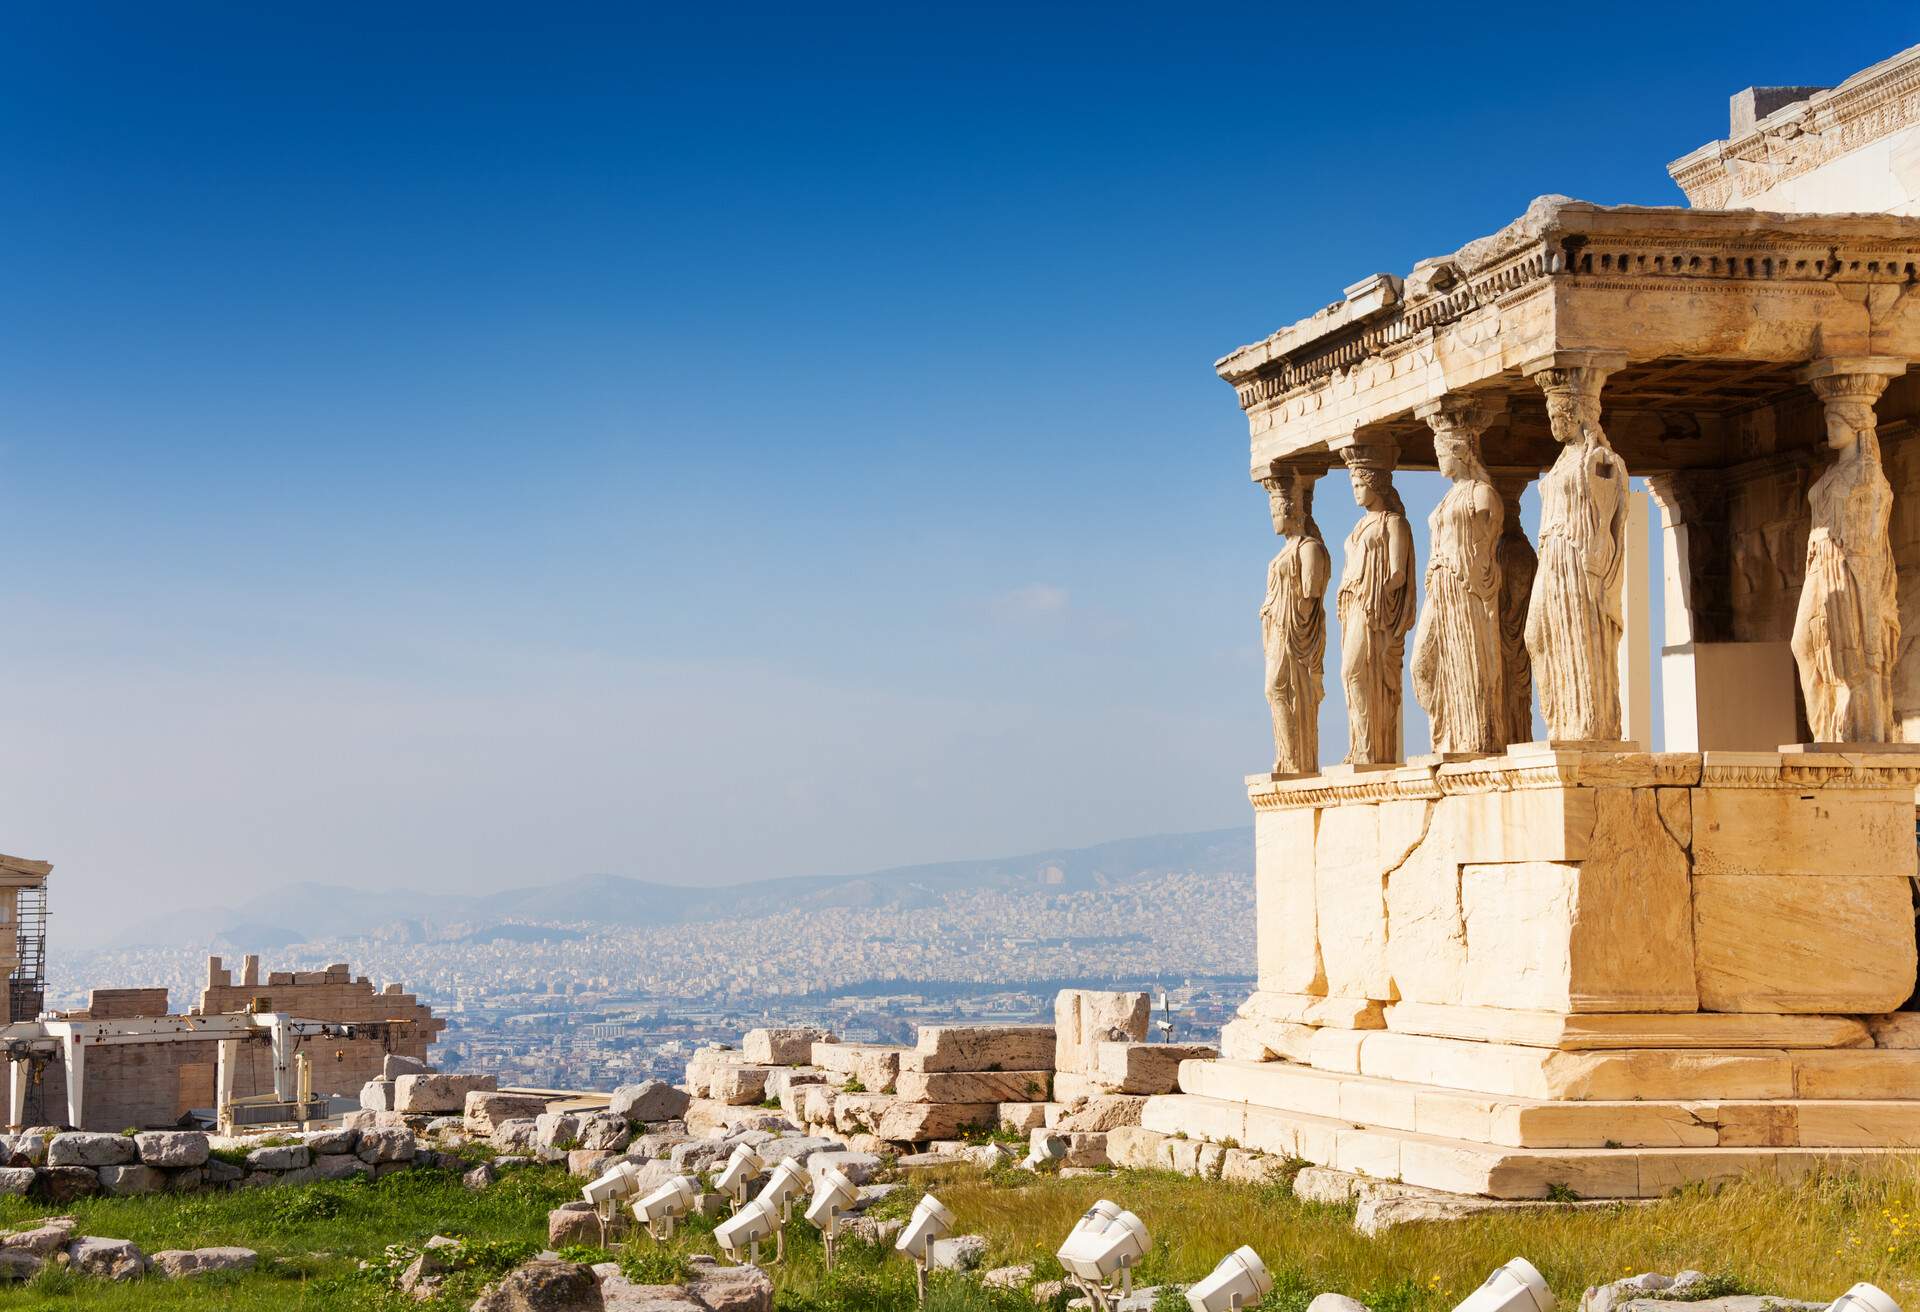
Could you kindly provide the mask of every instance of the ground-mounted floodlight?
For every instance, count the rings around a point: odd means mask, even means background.
[[[641,1167],[630,1161],[623,1161],[582,1187],[582,1196],[593,1208],[599,1225],[603,1248],[619,1217],[618,1205],[638,1192]]]
[[[724,1254],[736,1263],[759,1264],[758,1244],[769,1235],[779,1236],[780,1232],[777,1207],[761,1197],[746,1204],[733,1216],[714,1230],[715,1239]]]
[[[1543,1276],[1531,1263],[1521,1258],[1516,1258],[1493,1272],[1477,1290],[1454,1308],[1454,1312],[1554,1312],[1555,1299]]]
[[[716,1189],[732,1201],[732,1209],[736,1214],[748,1198],[753,1185],[764,1171],[764,1161],[751,1146],[743,1143],[737,1146],[714,1183]]]
[[[852,1207],[856,1197],[856,1190],[850,1179],[839,1169],[829,1166],[814,1175],[811,1201],[804,1214],[807,1221],[819,1229],[822,1237],[825,1269],[830,1271],[833,1266],[836,1240],[840,1226],[841,1214]]]
[[[1024,1169],[1037,1172],[1043,1165],[1063,1160],[1068,1152],[1068,1142],[1064,1136],[1037,1129],[1031,1136],[1029,1153],[1021,1164]]]
[[[1110,1312],[1115,1294],[1123,1298],[1132,1293],[1132,1272],[1148,1251],[1151,1242],[1146,1228],[1136,1215],[1102,1199],[1079,1220],[1057,1253],[1069,1279],[1088,1298],[1096,1312]]]
[[[951,1233],[955,1220],[950,1211],[929,1192],[920,1200],[896,1242],[896,1249],[909,1255],[915,1261],[917,1295],[921,1303],[925,1302],[927,1277],[933,1243]]]
[[[1261,1300],[1274,1287],[1271,1275],[1258,1254],[1249,1246],[1243,1246],[1222,1259],[1210,1275],[1188,1289],[1186,1296],[1191,1312],[1235,1312]]]
[[[1870,1283],[1862,1282],[1855,1285],[1829,1306],[1828,1312],[1901,1312],[1899,1304],[1881,1289]]]
[[[649,1234],[657,1241],[671,1238],[676,1221],[690,1210],[695,1200],[696,1188],[692,1178],[684,1175],[675,1177],[631,1205],[636,1219],[646,1226]]]
[[[791,1218],[792,1199],[807,1187],[808,1179],[807,1171],[789,1156],[776,1162],[759,1196],[760,1200],[768,1202],[778,1209],[783,1224]]]

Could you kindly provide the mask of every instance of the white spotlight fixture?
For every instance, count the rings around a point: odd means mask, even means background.
[[[753,1184],[764,1171],[764,1161],[748,1144],[740,1144],[735,1149],[723,1170],[716,1179],[715,1186],[718,1191],[732,1200],[732,1210],[737,1213],[747,1200]]]
[[[1045,1164],[1062,1160],[1067,1156],[1068,1142],[1063,1136],[1042,1130],[1037,1130],[1032,1135],[1029,1155],[1020,1163],[1025,1170],[1037,1171]]]
[[[1543,1276],[1529,1261],[1518,1257],[1494,1271],[1482,1285],[1455,1308],[1453,1312],[1554,1312],[1555,1299]]]
[[[852,1206],[856,1197],[856,1190],[850,1179],[839,1169],[828,1166],[814,1176],[811,1202],[804,1214],[807,1221],[819,1229],[822,1236],[826,1269],[831,1270],[833,1266],[835,1243],[840,1224],[840,1214]]]
[[[1855,1285],[1829,1306],[1828,1312],[1901,1312],[1899,1304],[1881,1289],[1870,1283],[1862,1282]]]
[[[1249,1246],[1242,1246],[1224,1258],[1209,1276],[1188,1289],[1186,1297],[1192,1312],[1235,1312],[1264,1298],[1274,1285],[1271,1276],[1258,1254]]]
[[[603,1246],[618,1216],[618,1204],[637,1193],[641,1167],[630,1161],[620,1163],[582,1187],[582,1197],[592,1206],[600,1228]]]
[[[645,1225],[650,1235],[657,1240],[670,1239],[676,1221],[692,1207],[696,1194],[694,1181],[685,1175],[675,1177],[632,1204],[632,1210],[637,1220]]]
[[[955,1220],[951,1211],[929,1193],[920,1200],[896,1242],[896,1250],[909,1255],[915,1261],[917,1291],[920,1302],[925,1302],[927,1274],[933,1243],[951,1233]]]
[[[1057,1254],[1071,1282],[1087,1296],[1097,1312],[1109,1312],[1116,1292],[1123,1298],[1132,1293],[1132,1272],[1151,1246],[1147,1229],[1138,1217],[1107,1200],[1101,1200],[1078,1221]]]
[[[759,1264],[758,1244],[767,1237],[780,1234],[777,1208],[761,1197],[746,1204],[733,1216],[714,1230],[715,1239],[724,1254],[736,1263]]]
[[[792,1199],[807,1187],[808,1178],[806,1170],[791,1158],[783,1158],[775,1164],[759,1196],[759,1200],[768,1202],[778,1208],[783,1223],[791,1218]]]

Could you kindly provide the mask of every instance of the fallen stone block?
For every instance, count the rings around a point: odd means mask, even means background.
[[[47,1148],[53,1134],[28,1131],[17,1134],[0,1136],[0,1161],[7,1165],[34,1167],[45,1165]]]
[[[1054,1128],[1071,1132],[1106,1132],[1122,1126],[1140,1125],[1147,1098],[1140,1095],[1100,1095],[1078,1104],[1056,1120]]]
[[[25,1251],[42,1258],[47,1258],[64,1249],[72,1239],[77,1223],[73,1217],[48,1218],[37,1225],[0,1234],[0,1250]]]
[[[930,1245],[928,1256],[930,1269],[945,1271],[970,1271],[978,1267],[984,1258],[988,1247],[986,1239],[978,1235],[962,1235],[936,1240]]]
[[[557,1250],[572,1245],[599,1247],[602,1241],[601,1227],[592,1205],[583,1201],[569,1201],[551,1210],[548,1215],[548,1235],[549,1247]]]
[[[394,1110],[394,1098],[396,1082],[391,1080],[371,1080],[362,1086],[359,1097],[361,1109],[371,1112],[388,1111]]]
[[[160,1192],[166,1178],[162,1172],[150,1166],[135,1163],[96,1168],[103,1192],[111,1196],[135,1196]]]
[[[713,1070],[710,1082],[710,1094],[714,1100],[736,1106],[754,1105],[765,1101],[768,1096],[768,1080],[773,1071],[767,1066],[728,1063]]]
[[[69,1243],[66,1249],[71,1269],[91,1277],[119,1281],[137,1278],[145,1273],[148,1260],[138,1247],[128,1240],[83,1236]]]
[[[1220,1174],[1222,1181],[1234,1183],[1262,1185],[1282,1183],[1286,1180],[1289,1164],[1285,1158],[1229,1147],[1224,1153]],[[1112,1133],[1109,1137],[1109,1155],[1113,1152]]]
[[[687,1295],[710,1312],[773,1312],[774,1290],[772,1280],[759,1267],[722,1265],[704,1254],[689,1258],[690,1277],[686,1286]]]
[[[0,1194],[18,1196],[25,1196],[33,1185],[36,1173],[32,1167],[0,1167]]]
[[[1110,1165],[1107,1149],[1108,1134],[1101,1132],[1084,1132],[1043,1129],[1033,1131],[1030,1137],[1031,1155],[1056,1162],[1061,1167],[1097,1167]]]
[[[857,1081],[865,1092],[880,1093],[891,1091],[900,1068],[901,1058],[907,1050],[895,1046],[841,1043],[817,1043],[812,1060],[814,1065],[843,1078],[838,1082]]]
[[[150,1166],[166,1169],[202,1166],[210,1155],[210,1142],[207,1134],[191,1131],[147,1131],[133,1136],[138,1159]]]
[[[48,1166],[37,1171],[33,1193],[48,1202],[59,1205],[98,1193],[100,1186],[96,1168],[80,1166]]]
[[[246,1162],[249,1168],[262,1171],[289,1171],[311,1166],[311,1152],[304,1144],[259,1147],[247,1153]]]
[[[1053,1083],[1053,1101],[1063,1104],[1075,1104],[1094,1098],[1108,1095],[1114,1091],[1098,1074],[1056,1073]]]
[[[467,1128],[475,1133],[491,1135],[505,1122],[512,1120],[532,1120],[545,1112],[546,1100],[540,1096],[490,1091],[471,1091],[465,1097],[462,1112]]]
[[[399,1054],[388,1053],[383,1057],[381,1078],[385,1080],[398,1080],[401,1076],[433,1073],[433,1068],[423,1060]]]
[[[880,1115],[871,1130],[880,1139],[892,1142],[917,1143],[939,1138],[956,1137],[968,1131],[990,1128],[997,1118],[997,1105],[993,1103],[918,1103],[895,1100]]]
[[[43,1259],[31,1253],[17,1249],[0,1249],[0,1282],[17,1282],[29,1280],[35,1277],[45,1264]]]
[[[918,1102],[974,1103],[1027,1101],[1042,1102],[1047,1101],[1052,1075],[1048,1070],[991,1072],[927,1072],[903,1071],[897,1078],[896,1093],[902,1100]]]
[[[315,1158],[313,1169],[317,1177],[323,1179],[344,1179],[359,1176],[369,1176],[373,1174],[373,1165],[352,1154],[330,1154]]]
[[[133,1137],[118,1134],[70,1132],[55,1135],[48,1147],[47,1164],[51,1167],[93,1167],[125,1164],[136,1160],[137,1148]]]
[[[349,1153],[359,1146],[359,1130],[314,1130],[307,1133],[307,1151],[318,1156],[331,1156],[342,1153]]]
[[[1046,1124],[1046,1112],[1048,1104],[1044,1102],[1002,1102],[998,1108],[996,1122],[999,1128],[1025,1134]]]
[[[810,1175],[818,1176],[829,1169],[836,1169],[842,1172],[853,1185],[866,1185],[884,1167],[885,1159],[877,1154],[840,1149],[815,1152],[807,1162]]]
[[[796,1066],[810,1063],[812,1046],[817,1042],[834,1042],[834,1034],[820,1027],[808,1026],[754,1029],[746,1033],[742,1043],[742,1052],[747,1062],[764,1065]]]
[[[566,1152],[566,1169],[570,1177],[591,1179],[602,1173],[617,1154],[609,1150],[577,1149]]]
[[[463,1113],[467,1094],[473,1092],[491,1092],[497,1089],[496,1077],[489,1075],[413,1074],[399,1076],[394,1082],[394,1110],[404,1114],[429,1115]]]
[[[1310,1059],[1311,1041],[1318,1027],[1304,1024],[1242,1017],[1228,1022],[1222,1027],[1220,1052],[1227,1060],[1263,1062],[1285,1060],[1306,1064]]]
[[[820,1136],[786,1135],[761,1145],[757,1150],[763,1160],[770,1166],[773,1162],[784,1159],[793,1159],[797,1164],[806,1165],[818,1154],[837,1149],[841,1146],[838,1140]]]
[[[685,1087],[691,1098],[700,1099],[712,1096],[712,1083],[715,1073],[721,1068],[744,1060],[743,1054],[735,1050],[716,1045],[697,1050],[689,1059],[686,1071]]]
[[[258,1261],[258,1253],[248,1248],[223,1246],[188,1250],[163,1250],[152,1255],[150,1260],[153,1271],[168,1278],[188,1278],[218,1271],[243,1271],[252,1269]]]
[[[691,1299],[681,1287],[669,1285],[644,1285],[631,1282],[615,1268],[601,1278],[596,1307],[602,1312],[706,1312],[702,1305]]]
[[[1023,1071],[1053,1070],[1054,1063],[1055,1031],[1053,1026],[982,1025],[978,1026],[933,1026],[920,1028],[916,1048],[902,1055],[900,1072]]]
[[[1034,1271],[1032,1264],[1016,1264],[985,1271],[981,1277],[981,1284],[987,1288],[1009,1290],[1021,1289],[1032,1283]]]
[[[581,1117],[578,1132],[579,1146],[583,1149],[617,1152],[626,1148],[633,1136],[632,1126],[626,1118],[607,1111],[594,1111]]]
[[[356,1154],[360,1160],[377,1165],[410,1162],[417,1153],[417,1145],[412,1132],[402,1129],[378,1128],[361,1132]]]
[[[776,1134],[781,1132],[800,1128],[780,1112],[753,1106],[735,1105],[702,1100],[694,1102],[688,1110],[686,1120],[689,1130],[703,1137],[725,1137],[744,1130],[760,1130]]]
[[[1098,1070],[1098,1044],[1107,1041],[1144,1041],[1152,1018],[1149,994],[1140,992],[1065,989],[1056,994],[1054,1011],[1056,1038],[1054,1067],[1059,1071],[1090,1075]]]
[[[487,1288],[472,1305],[473,1312],[569,1312],[591,1308],[597,1300],[598,1286],[591,1270],[585,1265],[556,1259],[536,1258],[509,1272]]]
[[[1124,1042],[1103,1042],[1098,1045],[1097,1075],[1116,1092],[1141,1095],[1169,1094],[1177,1091],[1179,1064],[1185,1060],[1215,1059],[1219,1056],[1218,1050],[1210,1045]]]
[[[1172,1136],[1135,1125],[1117,1127],[1109,1131],[1106,1146],[1110,1164],[1129,1169],[1169,1169],[1172,1161],[1164,1148]]]
[[[637,1084],[618,1086],[612,1094],[609,1110],[633,1123],[651,1123],[667,1121],[684,1115],[691,1101],[689,1094],[661,1080],[650,1079]]]
[[[535,1118],[535,1130],[532,1142],[536,1148],[553,1149],[563,1152],[579,1146],[579,1137],[582,1119],[579,1114],[544,1112]]]

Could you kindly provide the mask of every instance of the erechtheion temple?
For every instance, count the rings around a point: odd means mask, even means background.
[[[1753,89],[1734,98],[1732,132],[1670,167],[1693,208],[1614,207],[1544,196],[1508,226],[1410,270],[1356,280],[1338,302],[1218,362],[1251,427],[1252,470],[1282,538],[1261,611],[1276,759],[1248,782],[1256,824],[1259,985],[1214,1060],[1184,1063],[1180,1093],[1150,1103],[1145,1124],[1434,1188],[1506,1196],[1652,1197],[1684,1182],[1920,1147],[1920,1012],[1903,1011],[1915,995],[1915,790],[1920,774],[1920,309],[1920,46],[1831,88]],[[1448,481],[1420,561],[1394,481],[1432,470]],[[1664,594],[1664,752],[1652,753],[1647,593]],[[1364,513],[1344,545],[1321,539],[1313,499],[1351,491]],[[1647,588],[1649,531],[1629,480],[1644,480],[1659,515],[1664,587]],[[1345,689],[1349,742],[1316,741],[1325,681]],[[1401,699],[1411,696],[1432,722],[1433,754],[1406,758]],[[1539,532],[1530,542],[1516,516],[1527,485],[1538,488]]]

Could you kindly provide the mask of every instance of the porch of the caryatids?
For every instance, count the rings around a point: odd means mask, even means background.
[[[1277,462],[1262,483],[1268,491],[1273,528],[1286,542],[1270,563],[1260,619],[1265,663],[1266,692],[1272,716],[1276,775],[1311,774],[1319,770],[1318,718],[1324,694],[1323,671],[1326,640],[1324,600],[1330,577],[1330,557],[1312,513],[1313,489],[1325,466]]]
[[[1526,371],[1545,394],[1549,425],[1562,450],[1553,465],[1541,478],[1540,545],[1524,634],[1549,741],[1618,742],[1622,724],[1618,655],[1623,625],[1620,587],[1628,497],[1628,471],[1601,428],[1601,390],[1607,376],[1624,362],[1620,356],[1568,352],[1537,362]]]
[[[1481,436],[1493,414],[1483,403],[1450,395],[1415,411],[1431,428],[1439,472],[1452,483],[1429,518],[1430,544],[1425,576],[1425,597],[1414,634],[1411,670],[1414,694],[1430,719],[1433,751],[1443,754],[1492,754],[1506,744],[1507,711],[1503,701],[1500,615],[1501,581],[1498,553],[1505,507],[1481,456]]]
[[[1401,717],[1405,639],[1414,622],[1414,548],[1403,505],[1391,479],[1398,451],[1386,443],[1354,443],[1339,452],[1348,469],[1355,498],[1363,513],[1346,541],[1337,608],[1341,634],[1341,670],[1351,740],[1345,763],[1352,765],[1384,765],[1402,761]]]
[[[1884,743],[1894,740],[1893,677],[1900,639],[1896,569],[1889,533],[1893,493],[1882,467],[1874,405],[1890,380],[1907,369],[1903,359],[1865,358],[1818,360],[1802,374],[1824,404],[1827,439],[1836,459],[1808,490],[1811,519],[1804,578],[1791,639],[1812,736],[1817,743]]]

